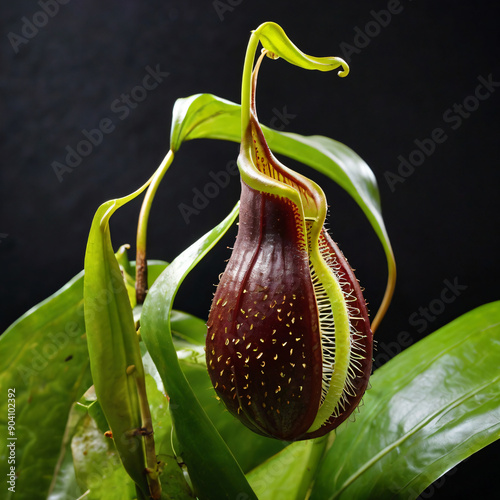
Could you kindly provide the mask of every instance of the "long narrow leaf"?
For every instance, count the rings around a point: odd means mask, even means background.
[[[187,274],[206,254],[227,230],[234,221],[238,213],[236,207],[223,222],[196,242],[176,258],[165,270],[148,293],[141,317],[141,335],[159,372],[170,400],[170,407],[175,431],[181,447],[180,453],[187,466],[196,491],[200,498],[217,500],[241,498],[256,499],[254,494],[239,466],[196,398],[180,367],[171,335],[170,316],[174,298],[180,285]]]
[[[145,394],[144,374],[138,337],[136,333],[131,304],[119,265],[112,248],[109,224],[109,220],[116,210],[136,197],[145,189],[146,185],[137,191],[126,197],[109,201],[100,206],[93,219],[86,249],[84,285],[85,322],[92,376],[97,397],[112,432],[115,445],[125,468],[146,497],[149,493],[148,479],[144,472],[147,466],[146,454],[140,433],[143,426],[139,393]]]
[[[480,307],[464,315],[422,340],[394,358],[375,373],[371,379],[372,389],[365,395],[365,406],[354,424],[347,424],[339,428],[337,437],[322,463],[312,495],[310,500],[385,498],[413,499],[438,478],[470,455],[500,438],[500,302],[494,302]]]

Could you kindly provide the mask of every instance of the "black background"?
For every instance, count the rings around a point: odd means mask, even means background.
[[[175,99],[206,91],[239,103],[241,72],[249,31],[268,19],[279,23],[299,47],[309,54],[350,56],[351,75],[341,80],[332,73],[307,72],[280,61],[264,61],[259,80],[258,107],[261,122],[306,135],[323,134],[347,144],[365,159],[378,178],[384,215],[398,264],[398,282],[394,301],[377,334],[380,354],[405,331],[414,342],[476,306],[498,299],[499,125],[500,86],[458,125],[454,104],[474,104],[473,96],[480,76],[500,83],[498,9],[493,2],[399,1],[399,12],[364,41],[354,37],[374,19],[372,11],[387,9],[388,1],[328,2],[224,0],[219,1],[102,1],[69,2],[32,37],[14,48],[8,33],[22,34],[23,24],[41,10],[36,1],[3,2],[0,8],[1,36],[1,156],[0,187],[1,331],[32,306],[55,291],[82,269],[87,235],[94,212],[103,201],[130,193],[148,179],[168,150],[171,112]],[[184,144],[160,188],[150,220],[148,257],[170,260],[224,217],[240,195],[237,176],[204,209],[185,222],[178,205],[192,205],[193,187],[203,190],[211,179],[208,172],[220,172],[239,153],[237,144],[202,140]],[[328,227],[355,269],[374,312],[382,296],[386,272],[381,246],[358,208],[345,193],[319,175],[297,167],[323,185],[331,207]],[[457,473],[426,492],[426,497],[455,498],[490,495],[496,485],[497,444],[460,465]],[[234,230],[186,280],[175,306],[205,318],[218,275],[222,271],[235,235]],[[66,146],[77,147],[84,129],[94,129],[107,116],[116,127],[74,170],[58,180],[51,163],[65,161]],[[391,188],[384,175],[398,172],[399,154],[408,160],[417,140],[427,139],[438,126],[447,137],[408,177]],[[125,116],[111,110],[112,103],[141,83],[149,66],[170,74]],[[120,210],[112,221],[113,244],[131,243],[133,251],[139,200]],[[439,301],[447,280],[466,286],[450,305]],[[437,313],[418,323],[412,320],[431,304]],[[357,50],[346,54],[347,44]]]

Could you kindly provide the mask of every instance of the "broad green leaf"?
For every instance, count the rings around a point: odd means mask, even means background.
[[[0,476],[5,479],[10,466],[7,460],[7,437],[15,437],[15,464],[17,479],[15,493],[8,491],[4,482],[1,498],[32,499],[46,498],[60,453],[69,411],[74,401],[78,400],[91,383],[83,316],[83,273],[80,273],[57,292],[30,310],[9,327],[0,337],[0,391],[2,395],[0,402]],[[15,436],[9,436],[7,424],[7,392],[10,388],[15,389]]]
[[[480,307],[460,317],[398,355],[376,372],[371,379],[372,388],[365,394],[364,405],[355,422],[339,427],[337,437],[322,463],[310,500],[385,498],[414,499],[438,478],[467,457],[500,438],[500,302],[494,302]]]
[[[151,287],[156,280],[167,266],[168,264],[167,262],[159,260],[148,260],[148,287]],[[132,262],[133,275],[135,275],[135,262]]]
[[[109,226],[110,219],[115,211],[139,195],[149,184],[145,184],[140,189],[128,196],[107,202],[100,206],[94,217],[89,235],[85,257],[84,296],[84,309],[88,348],[93,382],[97,397],[113,435],[113,440],[125,469],[145,496],[149,496],[149,490],[158,486],[155,476],[143,474],[146,467],[153,471],[156,465],[149,460],[144,445],[145,440],[140,433],[149,417],[144,412],[149,410],[144,401],[145,395],[145,377],[140,348],[128,292],[116,257],[113,251]]]
[[[172,151],[178,151],[184,141],[199,138],[212,138],[239,142],[241,126],[240,106],[225,99],[217,97],[211,94],[196,94],[189,97],[177,99],[173,107],[170,146]]]
[[[141,335],[159,372],[170,399],[170,408],[175,430],[181,449],[180,453],[188,468],[189,474],[198,495],[205,499],[223,500],[236,498],[243,493],[248,496],[244,498],[256,498],[238,464],[199,403],[181,369],[171,337],[170,317],[173,301],[179,287],[186,275],[206,254],[227,230],[234,221],[237,215],[236,207],[225,220],[183,252],[168,266],[150,290],[145,301],[141,318]]]
[[[250,472],[247,476],[252,487],[258,496],[259,500],[303,500],[307,495],[327,443],[327,436],[319,438],[292,443],[286,448]]]
[[[71,450],[69,449],[62,459],[57,476],[53,477],[53,486],[48,496],[43,498],[50,500],[61,500],[76,499],[80,497],[82,493],[77,483]]]
[[[363,211],[381,242],[386,255],[388,267],[388,285],[381,311],[386,308],[393,292],[395,277],[395,264],[392,249],[382,215],[379,192],[375,176],[366,163],[352,150],[340,142],[321,136],[303,136],[262,127],[271,150],[303,163],[326,175],[349,193]],[[221,139],[240,142],[240,106],[236,104],[209,94],[199,94],[184,99],[180,99],[174,104],[171,137],[171,148],[178,149],[183,141],[201,138]],[[372,325],[374,328],[379,324],[380,318],[375,318]]]
[[[71,441],[80,423],[84,416],[83,412],[77,410],[77,403],[74,403],[69,413],[68,419],[65,430],[57,465],[54,472],[47,500],[64,500],[67,498],[78,498],[82,493],[78,485],[76,478],[71,450]]]

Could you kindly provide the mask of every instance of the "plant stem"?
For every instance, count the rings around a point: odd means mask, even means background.
[[[136,270],[136,298],[137,304],[142,304],[146,296],[148,283],[147,276],[147,262],[146,257],[147,231],[150,209],[160,182],[168,169],[174,158],[174,153],[170,149],[154,174],[143,201],[140,212],[137,231]]]
[[[245,58],[242,78],[241,99],[241,131],[242,141],[246,130],[250,121],[251,93],[253,64],[259,41],[259,28],[251,32],[252,33],[248,43]]]
[[[394,292],[396,280],[396,266],[394,256],[392,249],[389,244],[389,248],[386,248],[386,253],[388,264],[388,276],[386,288],[382,302],[379,308],[371,325],[372,332],[375,333],[375,332],[386,313],[390,304]]]
[[[147,479],[149,486],[151,498],[158,499],[161,497],[161,486],[159,478],[158,467],[156,455],[151,413],[147,397],[145,382],[144,376],[136,376],[137,389],[139,398],[142,425],[141,430],[143,435],[144,441],[146,460],[146,465]]]

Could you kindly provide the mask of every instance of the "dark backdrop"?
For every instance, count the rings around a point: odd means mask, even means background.
[[[315,55],[341,55],[351,62],[351,74],[343,80],[330,73],[305,72],[282,61],[265,61],[259,78],[258,107],[261,121],[291,132],[328,135],[349,145],[371,165],[379,182],[385,219],[397,259],[399,273],[395,299],[377,335],[379,343],[376,365],[401,349],[401,339],[410,344],[478,305],[498,299],[498,161],[500,82],[498,12],[494,2],[418,1],[402,0],[310,2],[254,0],[184,1],[93,0],[48,2],[44,16],[41,3],[21,0],[1,4],[1,157],[0,186],[1,332],[26,310],[55,291],[82,269],[86,239],[93,214],[100,203],[133,191],[149,177],[168,150],[171,111],[175,99],[206,91],[239,102],[241,70],[249,31],[268,19],[278,22],[301,49]],[[238,145],[205,140],[184,144],[159,191],[150,222],[149,257],[170,260],[226,215],[239,196],[239,181],[235,176],[206,207],[186,220],[178,207],[193,205],[193,188],[202,189],[237,156]],[[323,184],[331,207],[329,227],[366,288],[367,298],[375,310],[384,291],[385,261],[379,244],[357,206],[342,191],[306,169],[301,170]],[[425,495],[445,498],[489,495],[496,484],[497,445],[460,465],[458,475],[448,476]],[[175,305],[180,308],[206,318],[212,293],[234,238],[233,231],[187,279]],[[72,171],[55,173],[53,162],[66,163],[67,148],[74,148],[107,117],[108,133]],[[123,208],[112,220],[113,243],[133,243],[139,202]],[[127,102],[125,95],[142,84],[148,69],[157,71],[158,86],[145,92],[135,89],[135,98]]]

